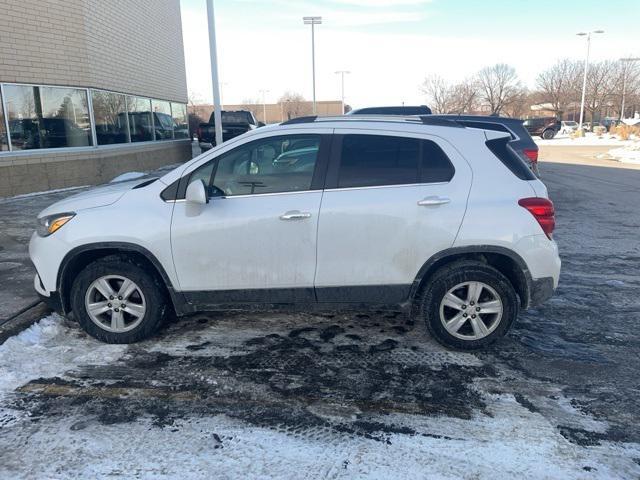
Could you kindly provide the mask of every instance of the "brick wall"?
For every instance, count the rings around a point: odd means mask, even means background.
[[[130,171],[149,171],[164,165],[186,161],[191,158],[192,149],[190,140],[152,143],[151,144],[95,149],[84,149],[80,151],[49,152],[39,155],[35,150],[33,154],[3,155],[0,159],[0,197],[7,197],[21,194],[75,186],[105,183],[122,173]]]
[[[187,103],[187,94],[179,0],[1,0],[0,5],[0,82],[63,85],[100,88]]]

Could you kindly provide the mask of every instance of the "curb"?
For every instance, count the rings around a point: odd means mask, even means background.
[[[9,338],[21,332],[43,317],[51,313],[52,309],[47,306],[42,302],[38,301],[17,314],[4,321],[0,326],[0,346]]]

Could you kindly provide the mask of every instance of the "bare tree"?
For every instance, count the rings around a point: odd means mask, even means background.
[[[585,109],[590,112],[592,122],[596,113],[602,114],[602,110],[608,105],[613,105],[616,91],[616,84],[619,83],[620,77],[618,69],[619,67],[619,62],[610,60],[598,62],[589,65],[589,69],[587,77],[587,84],[585,105]]]
[[[449,113],[455,113],[459,114],[472,112],[476,109],[479,98],[478,84],[475,78],[471,77],[451,87],[450,92]]]
[[[500,114],[503,109],[508,105],[513,102],[522,91],[522,87],[514,68],[506,64],[497,64],[493,66],[484,68],[477,75],[481,100],[488,104],[492,114]]]
[[[549,103],[556,114],[560,117],[565,112],[570,104],[578,99],[580,95],[581,81],[584,66],[583,62],[580,62],[567,59],[563,59],[539,74],[536,80],[536,85],[540,94],[541,103]]]
[[[287,91],[282,95],[278,101],[281,107],[284,117],[288,120],[298,117],[308,115],[311,113],[312,109],[308,102],[304,98],[301,94],[295,92]]]
[[[422,92],[427,95],[427,100],[431,109],[435,113],[449,113],[451,109],[451,88],[443,78],[436,74],[430,74],[424,81],[421,88]]]

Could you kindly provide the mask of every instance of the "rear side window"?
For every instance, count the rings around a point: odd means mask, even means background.
[[[343,137],[342,147],[341,162],[338,175],[338,187],[343,188],[441,182],[449,181],[453,177],[454,168],[447,156],[435,142],[411,138],[371,135],[347,135]]]
[[[517,154],[508,144],[509,140],[508,138],[500,138],[498,139],[489,140],[485,143],[491,151],[512,173],[522,180],[535,180],[536,177],[531,170]]]

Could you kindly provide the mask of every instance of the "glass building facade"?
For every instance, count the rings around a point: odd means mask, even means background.
[[[49,149],[88,147],[98,148],[102,146],[144,142],[171,141],[189,138],[186,104],[129,95],[97,89],[2,83],[0,87],[0,153]]]

